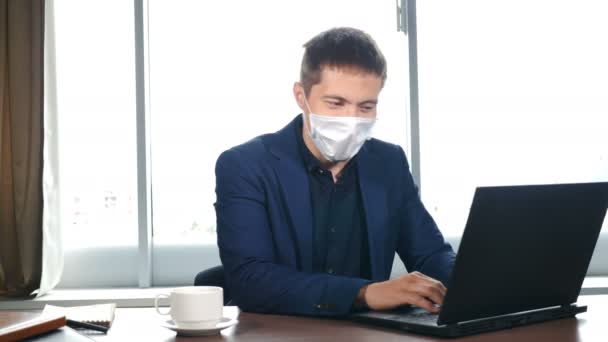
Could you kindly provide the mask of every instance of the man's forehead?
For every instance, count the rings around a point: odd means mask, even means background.
[[[380,77],[373,73],[367,72],[359,68],[353,68],[336,67],[332,68],[322,69],[321,78],[319,83],[312,86],[317,89],[316,95],[322,97],[337,97],[356,102],[367,101],[372,101],[376,100],[382,87],[382,81]]]
[[[323,77],[355,77],[376,78],[380,79],[381,77],[372,72],[364,69],[361,67],[353,65],[330,65],[326,64],[321,66],[320,71],[321,81],[323,81]]]

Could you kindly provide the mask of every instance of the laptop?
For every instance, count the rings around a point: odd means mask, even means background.
[[[432,314],[422,309],[410,306],[388,311],[371,311],[352,314],[352,318],[358,321],[395,328],[416,333],[447,337],[458,337],[550,320],[572,317],[587,310],[587,306],[578,306],[576,302],[608,208],[608,183],[569,184],[481,187],[476,189],[444,302],[438,314]]]

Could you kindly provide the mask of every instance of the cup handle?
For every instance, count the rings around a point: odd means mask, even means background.
[[[156,310],[158,314],[163,315],[169,315],[171,310],[169,307],[169,309],[166,313],[165,311],[164,313],[159,310],[159,299],[164,297],[165,298],[169,298],[170,296],[166,294],[160,294],[155,297],[154,304]]]

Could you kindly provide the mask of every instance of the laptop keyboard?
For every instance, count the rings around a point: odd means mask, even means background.
[[[413,310],[407,310],[411,312],[374,312],[366,313],[366,316],[371,317],[390,320],[398,322],[411,323],[421,324],[426,325],[436,325],[438,317],[438,313],[431,313],[425,310],[421,309],[417,309]]]
[[[437,326],[438,313],[431,313],[423,309],[407,307],[390,311],[372,311],[355,314],[355,316],[359,315],[366,318],[370,318],[378,320],[384,320],[402,323],[409,323],[430,326]]]
[[[421,323],[427,325],[432,324],[436,324],[438,318],[438,314],[434,313],[426,312],[416,312],[403,316],[399,316],[399,320],[402,320],[408,322],[417,323]]]

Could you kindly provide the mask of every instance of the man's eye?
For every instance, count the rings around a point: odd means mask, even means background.
[[[337,107],[342,105],[342,103],[338,102],[328,102],[329,106],[333,107]]]

